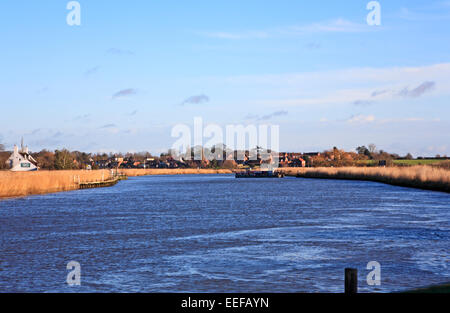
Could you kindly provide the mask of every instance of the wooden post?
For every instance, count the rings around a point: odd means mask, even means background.
[[[357,276],[357,269],[351,268],[345,268],[345,294],[356,294],[357,292],[357,283],[358,285]]]

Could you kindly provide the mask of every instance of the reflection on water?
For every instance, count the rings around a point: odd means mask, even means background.
[[[344,267],[358,267],[360,291],[364,292],[401,290],[450,281],[449,255],[450,239],[450,194],[418,190],[367,182],[300,179],[292,178],[278,179],[236,180],[230,175],[159,176],[131,178],[111,188],[84,190],[10,200],[0,201],[0,291],[23,292],[318,292],[343,292]],[[81,264],[81,287],[67,287],[66,282],[66,264],[73,259]],[[366,266],[369,261],[381,262],[381,287],[371,287],[366,285]]]

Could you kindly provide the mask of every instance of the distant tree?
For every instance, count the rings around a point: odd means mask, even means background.
[[[369,152],[372,154],[376,152],[376,145],[372,143],[373,144],[369,144],[368,147]]]
[[[0,169],[7,169],[9,167],[6,162],[10,155],[8,152],[1,152],[0,150]]]
[[[408,153],[405,157],[405,159],[410,160],[414,159],[413,158],[412,154],[410,153]]]
[[[72,169],[75,167],[74,163],[74,159],[72,155],[68,150],[64,149],[62,150],[55,150],[55,169],[60,170],[67,170]]]
[[[235,161],[233,160],[227,160],[223,162],[223,166],[222,166],[223,168],[232,169],[237,167],[237,165]]]
[[[38,167],[42,168],[43,169],[54,170],[55,168],[55,154],[52,152],[44,149],[38,153],[34,153],[32,156],[37,162]]]
[[[369,150],[366,146],[360,146],[356,148],[357,153],[362,156],[365,155],[363,156],[371,157],[371,154]]]
[[[364,146],[359,146],[355,149],[358,154],[363,155],[364,155],[366,150],[368,151],[368,149]]]

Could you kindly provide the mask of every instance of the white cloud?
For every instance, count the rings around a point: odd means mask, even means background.
[[[268,32],[260,31],[245,31],[243,32],[203,32],[199,33],[207,37],[221,39],[229,39],[233,40],[242,39],[254,38],[258,39],[267,38],[271,36]]]
[[[430,21],[445,20],[450,19],[450,13],[441,10],[450,7],[444,2],[437,6],[436,7],[437,10],[422,10],[424,9],[413,10],[406,8],[402,8],[399,13],[398,16],[402,19],[409,21],[417,21],[415,22],[424,21]]]
[[[347,120],[347,122],[352,123],[367,123],[374,122],[375,120],[375,116],[373,115],[355,115],[357,116],[353,116]]]
[[[400,101],[405,99],[399,94],[402,90],[415,91],[413,95],[424,97],[431,96],[450,96],[450,63],[443,63],[431,65],[414,67],[364,68],[353,68],[329,71],[297,73],[275,75],[237,76],[221,78],[208,78],[209,82],[216,80],[216,84],[230,88],[239,88],[243,90],[262,90],[264,94],[254,95],[251,103],[265,105],[269,107],[290,107],[314,105],[351,104],[356,101],[373,100],[377,102],[388,101]]]
[[[310,25],[295,26],[285,29],[295,34],[312,33],[346,33],[365,32],[374,30],[366,24],[360,23],[356,23],[340,18],[329,21],[309,24]]]
[[[236,40],[239,39],[260,39],[283,36],[296,36],[308,34],[323,33],[353,33],[374,31],[376,29],[363,23],[355,23],[345,19],[339,18],[331,20],[303,25],[295,25],[256,31],[239,31],[233,32],[227,31],[205,32],[199,32],[199,34],[211,38]]]

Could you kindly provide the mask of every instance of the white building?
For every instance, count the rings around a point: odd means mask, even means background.
[[[14,147],[14,149],[13,153],[6,162],[9,166],[11,171],[35,171],[39,168],[35,165],[37,163],[35,159],[30,155],[28,151],[28,147],[24,147],[23,144],[23,139],[20,152],[16,144]]]

